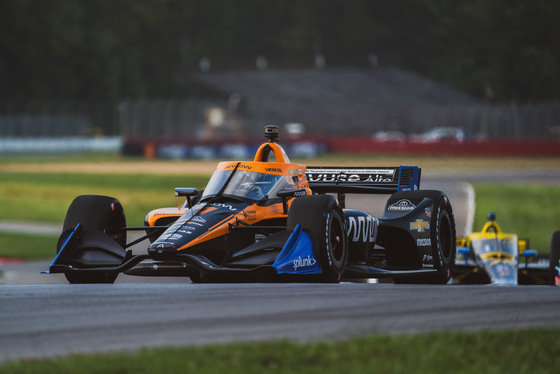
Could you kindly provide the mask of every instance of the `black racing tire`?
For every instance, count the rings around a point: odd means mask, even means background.
[[[560,266],[560,230],[555,232],[554,232],[551,238],[550,257],[550,268],[549,272],[550,276],[549,275],[550,284],[555,285],[555,277],[557,273],[556,267]]]
[[[450,280],[452,271],[455,264],[456,252],[456,228],[453,210],[450,202],[446,195],[442,192],[436,191],[440,193],[434,200],[434,211],[432,215],[432,221],[431,225],[432,229],[431,234],[432,243],[437,243],[432,245],[434,266],[438,271],[437,275],[434,279],[434,283],[443,284],[447,284]]]
[[[305,230],[312,234],[316,245],[316,255],[323,272],[319,279],[323,282],[337,283],[341,280],[348,260],[348,241],[346,235],[346,227],[342,210],[333,196],[327,195],[312,195],[296,198],[292,203],[288,214],[287,225],[288,230],[292,230],[298,223]]]
[[[429,198],[433,201],[430,222],[430,237],[432,245],[432,250],[433,266],[437,270],[437,274],[432,274],[428,276],[423,276],[399,278],[394,279],[395,283],[447,284],[450,280],[452,271],[455,264],[456,250],[456,231],[454,215],[450,201],[443,192],[435,190],[419,190],[396,193],[392,197],[404,198],[417,201],[425,198]]]
[[[75,198],[68,209],[63,226],[63,232],[72,229],[81,222],[83,231],[90,230],[100,231],[104,232],[110,236],[122,246],[125,247],[127,238],[125,230],[119,229],[126,227],[126,218],[123,206],[118,199],[109,196],[93,195],[82,195]]]
[[[94,195],[82,195],[75,198],[68,209],[63,226],[63,233],[73,229],[79,223],[81,223],[83,231],[90,230],[104,232],[115,240],[123,249],[123,256],[126,252],[125,248],[127,239],[125,230],[119,230],[126,227],[126,218],[124,210],[121,203],[115,198],[106,196]],[[70,272],[66,272],[65,276],[70,283],[114,283],[119,273],[114,272],[93,272],[89,273]],[[57,254],[60,249],[62,240],[60,240],[57,250]]]
[[[74,284],[110,284],[114,283],[119,273],[113,272],[103,272],[87,273],[83,273],[75,272],[77,273],[66,272],[65,276],[69,283]]]

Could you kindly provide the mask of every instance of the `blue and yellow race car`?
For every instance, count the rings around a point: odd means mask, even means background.
[[[560,287],[560,230],[553,233],[551,240],[550,259],[550,273],[552,277],[553,284]]]
[[[503,232],[496,221],[496,214],[490,211],[487,221],[481,231],[472,233],[466,237],[458,237],[456,262],[452,275],[454,284],[486,284],[507,285],[530,284],[554,284],[553,261],[553,256],[539,255],[537,251],[530,248],[530,239],[521,239],[515,234]]]

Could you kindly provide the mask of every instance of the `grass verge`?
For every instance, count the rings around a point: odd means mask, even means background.
[[[39,235],[16,234],[10,233],[0,233],[0,257],[13,258],[21,260],[53,259],[56,252],[56,247],[59,236]]]
[[[560,229],[560,185],[518,185],[512,184],[478,183],[473,185],[476,194],[475,201],[476,205],[473,231],[480,231],[487,220],[487,213],[491,211],[496,213],[497,217],[496,221],[504,232],[517,234],[519,238],[529,238],[531,249],[537,249],[540,255],[549,253],[551,236],[553,232]]]
[[[129,224],[142,225],[146,214],[152,209],[168,206],[176,206],[184,201],[177,199],[174,195],[174,187],[192,187],[203,188],[208,180],[208,176],[195,176],[128,174],[121,175],[109,174],[44,173],[23,173],[7,172],[2,174],[2,183],[0,187],[0,204],[3,208],[0,212],[0,219],[33,222],[50,222],[59,223],[63,222],[67,209],[74,198],[82,194],[91,194],[106,195],[116,197],[124,205]]]
[[[520,331],[476,332],[449,332],[412,335],[375,335],[331,343],[320,342],[303,344],[286,341],[243,343],[197,347],[147,349],[134,353],[121,353],[97,355],[80,355],[57,359],[13,362],[0,366],[0,373],[20,374],[27,373],[57,374],[74,373],[132,374],[155,373],[211,373],[226,372],[230,374],[269,373],[385,373],[480,373],[556,373],[560,364],[560,329],[531,329]]]

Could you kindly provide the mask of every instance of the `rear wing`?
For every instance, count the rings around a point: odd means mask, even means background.
[[[306,174],[311,190],[320,193],[352,193],[375,194],[390,194],[399,191],[403,191],[418,190],[420,186],[421,169],[417,166],[402,166],[398,167],[307,167]]]

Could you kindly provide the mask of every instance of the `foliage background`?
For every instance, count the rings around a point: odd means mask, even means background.
[[[481,97],[492,98],[499,101],[546,101],[560,99],[560,23],[556,19],[560,11],[560,2],[553,0],[403,0],[395,1],[373,0],[242,0],[0,0],[0,100],[22,101],[55,99],[97,100],[118,101],[124,98],[201,95],[200,89],[189,81],[189,73],[197,71],[201,58],[209,58],[213,69],[254,69],[257,56],[266,56],[270,68],[297,68],[313,66],[314,57],[319,54],[325,57],[328,66],[368,66],[368,56],[377,56],[379,64],[400,66]]]

